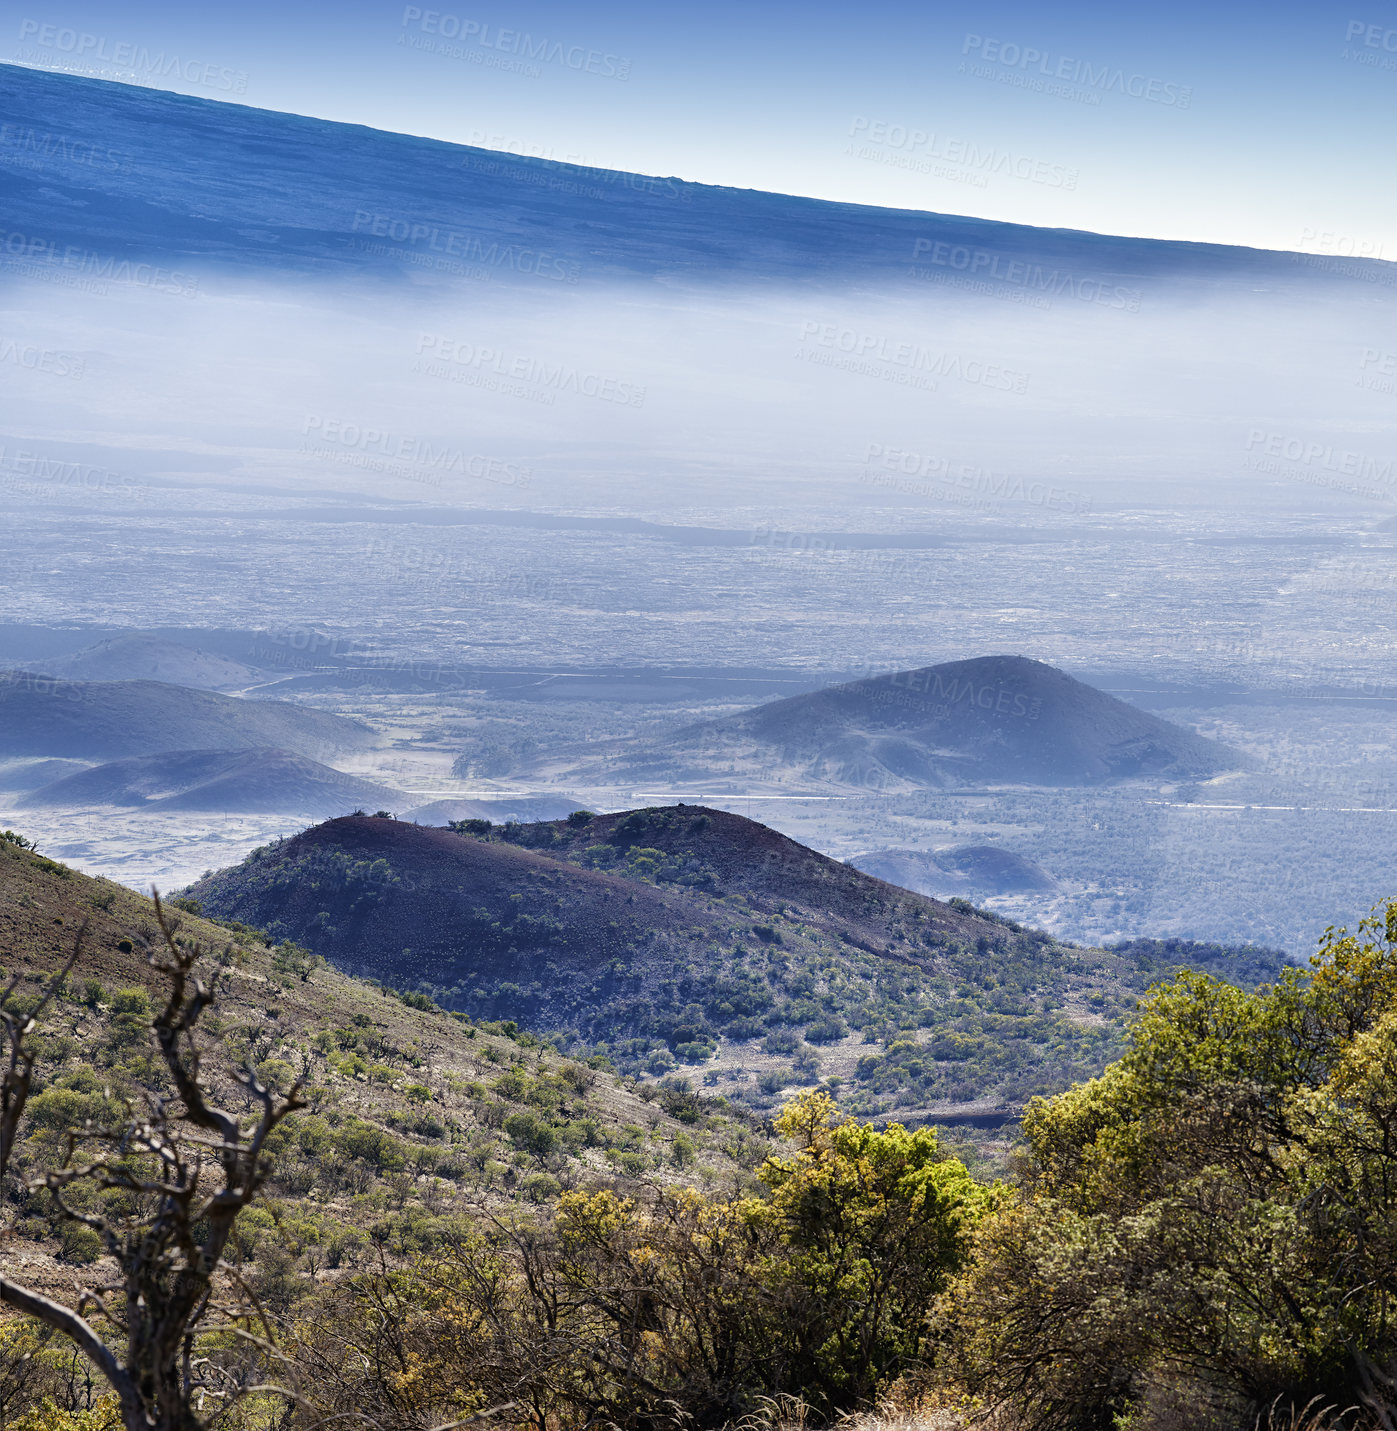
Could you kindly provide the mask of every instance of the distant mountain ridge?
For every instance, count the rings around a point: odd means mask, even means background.
[[[1298,255],[1213,244],[1139,239],[722,187],[564,163],[8,64],[0,68],[0,124],[120,150],[122,165],[70,166],[61,176],[17,166],[6,172],[8,227],[124,261],[159,258],[181,286],[195,267],[245,266],[320,276],[366,271],[424,282],[444,281],[432,270],[475,265],[502,283],[828,279],[904,280],[917,262],[953,279],[979,254],[996,265],[1042,264],[1058,281],[1138,284],[1151,279],[1285,288],[1343,281]],[[1378,273],[1385,265],[1355,258],[1347,268]]]

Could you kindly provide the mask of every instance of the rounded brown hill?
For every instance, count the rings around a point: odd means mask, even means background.
[[[346,970],[408,989],[456,973],[468,979],[505,979],[524,984],[560,978],[562,959],[570,972],[593,974],[612,958],[693,925],[693,916],[662,891],[639,887],[603,873],[575,868],[507,843],[475,839],[453,831],[371,816],[344,816],[253,852],[241,865],[204,877],[187,891],[207,913],[244,922],[305,944]],[[561,994],[553,985],[550,1003]]]
[[[254,852],[241,865],[206,876],[185,892],[213,917],[243,921],[306,946],[345,970],[430,996],[451,1009],[578,1037],[601,1047],[626,1071],[662,1072],[677,1062],[703,1066],[721,1046],[739,1064],[759,1056],[787,1058],[786,1082],[814,1082],[827,1072],[849,1079],[841,1098],[858,1109],[945,1117],[988,1099],[1000,1111],[1097,1071],[1119,1038],[1114,1020],[1164,967],[1151,961],[1059,944],[1049,936],[968,907],[943,904],[860,872],[738,815],[689,804],[525,824],[469,820],[458,828],[432,829],[386,818],[341,817]]]
[[[872,878],[743,817],[694,806],[677,806],[568,821],[494,827],[475,835],[372,816],[340,817],[253,852],[241,865],[205,876],[187,891],[207,912],[305,943],[341,967],[404,987],[484,987],[503,979],[519,990],[538,985],[542,1002],[559,1015],[583,996],[571,987],[619,960],[648,976],[665,977],[716,942],[738,939],[759,947],[798,938],[791,926],[804,923],[812,938],[902,962],[931,959],[932,948],[1005,932],[986,921]],[[719,902],[723,896],[742,901],[740,911]]]
[[[1107,989],[1117,998],[1129,971],[1108,955],[1057,944],[1051,937],[904,891],[826,857],[742,816],[694,806],[674,806],[535,824],[475,827],[475,834],[365,816],[336,819],[254,852],[241,865],[203,877],[186,892],[208,915],[241,921],[306,946],[345,970],[430,995],[449,1008],[604,1043],[623,1067],[655,1069],[657,1058],[703,1063],[721,1043],[773,1037],[804,1047],[848,1040],[851,1066],[864,1051],[858,1033],[871,1028],[930,1028],[979,1015],[953,1001],[953,991],[994,969],[994,986],[1050,991],[1053,1008]],[[947,1065],[946,1087],[1015,1101],[1051,1081],[1035,1049],[1060,1017],[1025,1003],[1023,1023],[1001,1019],[981,1040],[979,1062]],[[1091,1068],[1110,1031],[1063,1024],[1065,1058],[1074,1071]]]
[[[1203,778],[1244,765],[1243,757],[1225,746],[1133,706],[1040,661],[1013,655],[996,655],[889,674],[784,699],[690,729],[682,735],[678,750],[694,765],[703,755],[742,750],[764,756],[772,768],[789,768],[810,777],[854,784],[952,785],[962,783],[1014,783],[1059,786],[1086,785],[1140,776]]]

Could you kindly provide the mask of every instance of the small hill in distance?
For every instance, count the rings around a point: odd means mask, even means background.
[[[572,773],[580,784],[609,775],[681,783],[725,777],[752,786],[789,784],[839,789],[900,790],[994,784],[1086,786],[1139,777],[1200,779],[1246,765],[1245,757],[1219,743],[1139,709],[1042,662],[1003,654],[873,677],[791,697],[682,729],[663,747],[619,748],[606,767]]]
[[[134,632],[106,639],[72,654],[29,663],[43,674],[79,681],[112,681],[147,680],[207,690],[240,690],[266,679],[266,674],[226,656],[165,639]]]
[[[1057,881],[1037,862],[995,845],[959,845],[928,852],[899,849],[887,849],[854,856],[847,863],[882,880],[936,898],[946,899],[957,896],[966,898],[1027,893],[1050,893],[1058,889]]]
[[[18,808],[140,807],[149,810],[290,813],[323,819],[359,808],[391,808],[404,802],[400,791],[348,775],[306,757],[282,750],[254,748],[230,751],[180,751],[129,757],[66,775],[25,795],[17,803]]]
[[[0,671],[0,757],[53,757],[102,761],[174,751],[201,751],[272,748],[317,760],[332,759],[341,752],[377,745],[376,733],[358,721],[290,703],[244,699],[150,680],[76,681],[35,672]]]

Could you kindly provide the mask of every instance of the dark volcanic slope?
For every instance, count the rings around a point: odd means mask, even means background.
[[[153,681],[82,682],[24,672],[0,672],[0,756],[52,756],[102,760],[172,751],[277,748],[318,760],[375,743],[374,733],[354,720],[284,702],[247,700]]]
[[[1041,933],[960,910],[882,882],[734,814],[681,805],[582,819],[481,829],[474,835],[375,818],[340,818],[255,852],[240,865],[205,877],[187,891],[209,915],[245,922],[299,941],[346,970],[430,993],[449,1007],[600,1041],[624,1068],[658,1071],[679,1061],[703,1064],[718,1050],[764,1038],[764,1048],[803,1058],[805,1071],[786,1083],[814,1082],[821,1067],[855,1079],[840,1097],[852,1109],[920,1108],[938,1117],[984,1099],[1007,1107],[1097,1069],[1117,1044],[1120,1017],[1162,966],[1143,957],[1063,946]]]
[[[582,824],[560,821],[522,826],[509,834],[514,840],[584,865],[655,878],[698,895],[735,897],[761,916],[808,922],[852,946],[901,958],[926,941],[910,939],[909,924],[925,924],[938,943],[975,940],[987,933],[1002,936],[1003,929],[891,885],[811,849],[762,824],[729,812],[684,804],[598,816]]]
[[[696,774],[735,761],[759,769],[856,786],[944,786],[962,783],[1020,783],[1057,786],[1083,785],[1142,775],[1202,777],[1239,767],[1243,758],[1224,746],[1125,703],[1046,664],[1018,656],[991,656],[891,674],[777,701],[681,732],[668,757],[670,772]]]
[[[1006,935],[1003,928],[868,877],[743,817],[693,806],[599,817],[580,829],[563,822],[501,827],[488,839],[373,817],[336,819],[256,853],[240,866],[206,877],[189,891],[208,911],[312,943],[315,950],[361,972],[396,982],[443,984],[444,961],[463,976],[486,974],[521,982],[563,974],[562,953],[576,967],[594,971],[627,951],[700,959],[707,941],[734,938],[765,946],[784,938],[769,921],[775,917],[792,935],[807,921],[813,937],[903,963],[932,963],[934,950]],[[543,1000],[561,1016],[569,1000],[559,986],[545,986]],[[716,897],[725,894],[740,902],[731,910]]]
[[[608,964],[718,937],[719,930],[710,910],[693,910],[681,895],[566,864],[511,844],[475,839],[447,830],[370,817],[347,817],[329,822],[256,852],[239,866],[207,876],[188,891],[208,913],[245,922],[306,944],[341,967],[403,987],[460,989],[456,1003],[470,1002],[477,987],[490,994],[491,1012],[522,1013],[498,987],[539,990],[532,1000],[554,1021],[586,1017],[585,992]]]
[[[77,807],[100,805],[171,810],[215,810],[229,812],[285,812],[320,818],[347,813],[356,808],[381,809],[403,803],[404,796],[388,787],[355,778],[307,758],[273,748],[230,751],[181,751],[126,758],[61,778],[34,791],[18,803],[22,807]]]

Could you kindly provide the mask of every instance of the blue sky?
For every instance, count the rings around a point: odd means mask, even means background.
[[[1397,126],[1397,6],[1362,3],[1121,5],[935,4],[874,0],[868,4],[573,4],[451,0],[439,7],[362,1],[217,4],[125,3],[121,0],[8,0],[0,6],[0,59],[154,84],[160,88],[563,160],[729,185],[1063,227],[1397,259],[1397,193],[1390,143]]]

